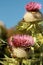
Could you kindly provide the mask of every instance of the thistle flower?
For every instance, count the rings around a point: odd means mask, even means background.
[[[36,2],[31,2],[27,4],[25,8],[26,8],[27,11],[36,11],[40,9],[41,9],[41,4],[40,4]]]
[[[33,46],[34,44],[34,40],[32,36],[26,35],[14,35],[10,37],[8,41],[8,43],[11,45],[9,46],[21,47]]]

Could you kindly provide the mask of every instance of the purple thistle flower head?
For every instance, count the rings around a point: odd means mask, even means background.
[[[25,7],[27,11],[36,11],[40,9],[41,9],[41,4],[40,4],[36,2],[32,2],[28,3]]]
[[[26,35],[21,35],[17,34],[19,35],[15,35],[11,36],[8,40],[8,44],[9,42],[10,46],[20,47],[24,47],[33,46],[34,44],[34,40],[32,36]]]

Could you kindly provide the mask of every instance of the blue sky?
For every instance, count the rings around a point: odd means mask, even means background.
[[[26,10],[25,11],[25,6],[28,2],[32,1],[41,3],[42,5],[41,13],[42,12],[43,14],[43,0],[0,0],[0,21],[3,21],[5,24],[7,28],[13,27],[13,26],[17,25],[18,22],[22,19],[24,15]]]

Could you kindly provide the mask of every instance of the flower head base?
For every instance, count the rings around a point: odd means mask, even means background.
[[[34,40],[32,36],[26,35],[14,35],[10,37],[8,41],[8,42],[10,45],[11,46],[20,47],[24,47],[33,46],[34,44]]]
[[[27,4],[25,8],[26,8],[27,11],[36,11],[40,9],[41,9],[41,4],[40,4],[36,2],[31,2]]]

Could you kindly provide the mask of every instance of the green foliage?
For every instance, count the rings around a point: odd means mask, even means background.
[[[4,39],[3,40],[7,39],[7,31],[6,27],[0,26],[0,38]]]

